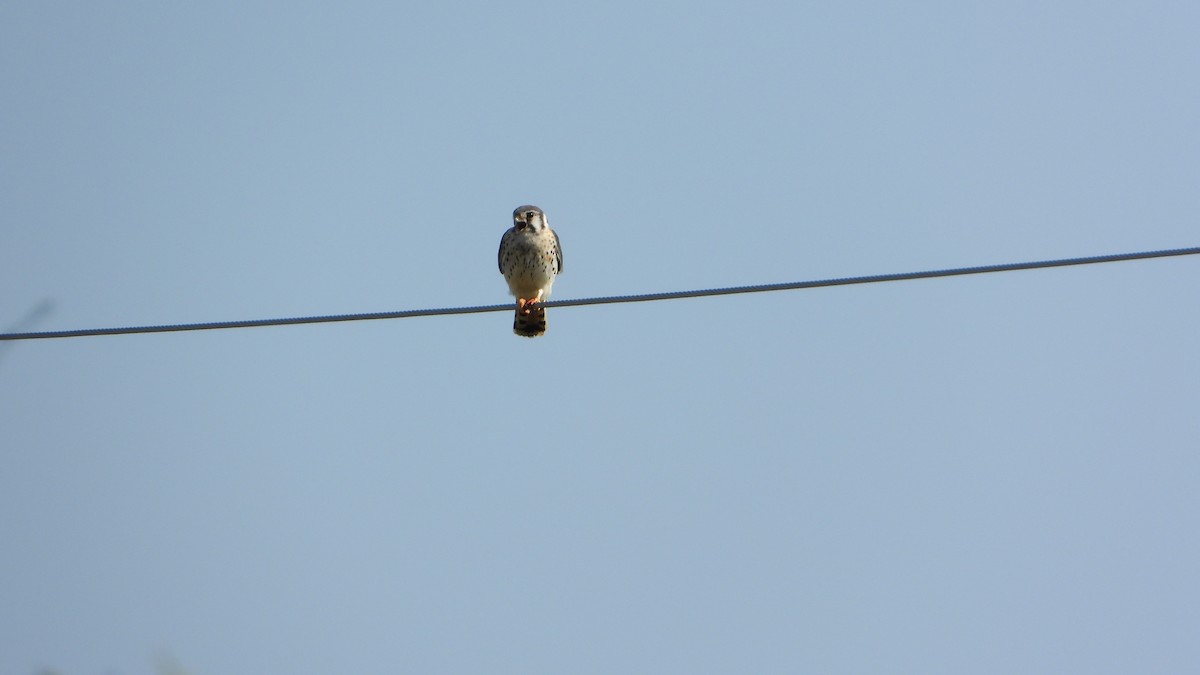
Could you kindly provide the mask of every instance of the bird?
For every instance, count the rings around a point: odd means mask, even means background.
[[[549,297],[553,283],[563,269],[563,257],[558,235],[550,228],[546,215],[540,207],[524,204],[513,211],[513,225],[502,236],[498,253],[498,266],[508,284],[510,292],[517,300],[513,330],[516,335],[533,338],[546,333],[545,308],[539,304]]]

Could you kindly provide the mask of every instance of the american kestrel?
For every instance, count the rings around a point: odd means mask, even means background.
[[[512,227],[505,232],[500,243],[498,258],[499,267],[518,303],[513,329],[515,334],[526,337],[535,337],[546,333],[545,308],[538,304],[549,297],[554,280],[563,268],[563,255],[557,234],[550,228],[544,212],[538,206],[524,205],[514,210]]]

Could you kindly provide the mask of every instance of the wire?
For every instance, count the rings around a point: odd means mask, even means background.
[[[543,303],[548,308],[638,302],[802,289],[969,275],[1094,264],[1200,254],[1200,246],[1165,250],[969,267],[805,281],[619,296],[609,296],[550,301]],[[163,325],[135,326],[35,332],[1,333],[0,341],[24,340],[225,329],[324,323],[513,311],[515,304],[500,304],[369,313]]]

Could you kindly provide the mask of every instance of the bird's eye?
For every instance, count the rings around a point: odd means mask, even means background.
[[[530,211],[526,212],[526,217],[528,218],[532,218],[535,214],[535,212],[533,211]]]

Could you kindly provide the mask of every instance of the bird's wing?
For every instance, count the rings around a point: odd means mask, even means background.
[[[555,231],[551,230],[554,237],[558,269],[558,273],[561,274],[563,270],[563,254],[561,245],[557,234]]]

